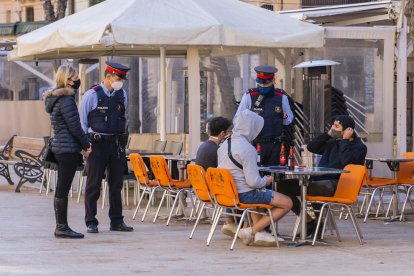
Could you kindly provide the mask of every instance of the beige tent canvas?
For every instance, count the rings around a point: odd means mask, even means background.
[[[108,0],[17,38],[17,47],[10,55],[10,59],[43,59],[98,56],[105,55],[159,55],[159,46],[167,46],[167,55],[185,55],[188,46],[198,46],[201,53],[205,50],[208,54],[215,53],[236,53],[245,52],[259,48],[300,48],[321,47],[324,43],[324,28],[297,20],[288,16],[279,14],[236,0],[122,0]]]
[[[236,0],[122,0],[108,0],[17,38],[16,48],[8,55],[11,60],[31,60],[109,56],[160,56],[160,129],[160,140],[166,140],[166,119],[165,106],[166,96],[165,73],[165,57],[170,56],[181,56],[187,58],[189,95],[189,113],[193,115],[189,119],[189,151],[192,156],[196,153],[200,140],[200,90],[199,55],[225,55],[245,53],[263,48],[305,48],[322,47],[324,43],[324,28],[276,13]]]

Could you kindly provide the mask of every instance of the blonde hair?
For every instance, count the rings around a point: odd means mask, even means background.
[[[68,65],[60,65],[58,69],[55,76],[55,83],[56,87],[65,87],[67,86],[67,82],[70,78],[74,77],[73,76],[77,71],[72,67]]]

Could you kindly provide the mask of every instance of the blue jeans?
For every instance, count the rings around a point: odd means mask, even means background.
[[[242,203],[249,204],[269,204],[272,200],[273,196],[273,192],[272,191],[265,188],[261,188],[263,189],[256,189],[248,192],[240,193],[238,194],[240,202]]]

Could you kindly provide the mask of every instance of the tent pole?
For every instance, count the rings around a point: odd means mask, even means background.
[[[397,47],[398,47],[397,75],[397,129],[396,133],[397,137],[397,156],[401,156],[407,149],[407,131],[406,127],[407,121],[407,113],[406,115],[407,107],[407,50],[406,52],[407,44],[407,19],[402,13],[401,16],[403,16],[402,28],[401,26]]]
[[[166,141],[166,51],[165,47],[160,47],[160,109],[159,113],[160,119],[160,140],[162,141]]]
[[[187,51],[188,77],[188,88],[189,108],[188,112],[189,116],[189,153],[191,157],[195,157],[198,147],[200,143],[200,77],[199,54],[197,47],[190,46]]]

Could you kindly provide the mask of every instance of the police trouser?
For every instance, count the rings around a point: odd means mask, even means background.
[[[260,142],[261,148],[261,164],[264,166],[274,166],[279,165],[279,159],[281,144],[276,142],[277,143],[271,142],[262,142],[261,144]]]
[[[119,143],[115,141],[102,141],[98,142],[92,141],[92,152],[88,158],[87,171],[87,180],[85,192],[85,221],[87,226],[91,223],[98,224],[98,220],[96,219],[97,209],[97,201],[100,196],[101,184],[105,174],[108,182],[109,194],[109,216],[112,224],[118,224],[123,222],[121,192],[123,185],[123,178],[124,166],[126,161],[125,150],[119,146]]]

